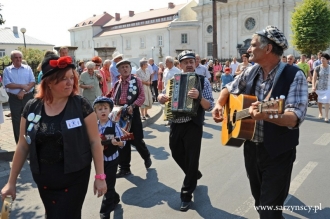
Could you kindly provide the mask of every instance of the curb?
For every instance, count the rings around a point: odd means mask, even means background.
[[[143,128],[144,128],[149,125],[154,123],[155,122],[160,118],[163,113],[162,107],[160,103],[159,105],[158,101],[157,103],[155,103],[154,102],[153,107],[157,108],[157,111],[151,118],[144,121],[142,123]]]

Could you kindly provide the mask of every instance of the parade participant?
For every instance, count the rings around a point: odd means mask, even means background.
[[[79,81],[79,87],[83,89],[82,96],[86,98],[92,104],[96,97],[103,95],[99,86],[99,82],[102,80],[102,76],[100,75],[98,71],[95,71],[95,63],[91,61],[90,61],[86,63],[86,65],[87,71],[83,72],[80,76]]]
[[[144,103],[140,106],[141,115],[142,117],[141,118],[142,120],[146,120],[146,117],[149,118],[151,117],[148,115],[147,111],[152,108],[153,100],[151,89],[152,82],[150,80],[151,76],[151,72],[149,70],[148,65],[148,61],[144,58],[140,60],[140,68],[136,71],[136,75],[141,81],[143,85],[145,99]]]
[[[108,59],[107,59],[103,62],[103,66],[102,69],[104,72],[107,85],[108,92],[107,90],[106,94],[111,91],[111,74],[109,70],[111,63],[112,62]]]
[[[11,58],[12,64],[4,69],[3,76],[3,83],[5,87],[9,97],[9,103],[11,114],[13,130],[16,144],[18,142],[20,134],[20,128],[21,114],[26,103],[31,99],[33,99],[33,91],[35,84],[35,78],[33,74],[32,69],[27,65],[22,64],[22,60],[23,56],[22,52],[15,50],[11,52]]]
[[[107,77],[105,72],[101,66],[102,64],[102,59],[98,56],[94,56],[91,61],[95,63],[94,73],[99,74],[103,77],[102,78],[99,82],[99,84],[101,91],[102,95],[105,96],[108,92],[108,88],[107,81],[106,77]]]
[[[110,69],[111,77],[112,83],[111,81],[112,86],[110,87],[113,87],[115,83],[119,80],[120,76],[120,74],[117,69],[116,64],[122,60],[123,58],[123,54],[118,53],[120,52],[115,52],[113,55],[112,64],[111,62]]]
[[[99,197],[103,195],[107,189],[106,183],[102,177],[104,176],[102,147],[97,128],[97,123],[96,116],[91,106],[86,99],[78,95],[78,81],[77,74],[71,58],[67,56],[60,58],[54,54],[45,58],[42,65],[43,77],[35,99],[30,100],[26,105],[22,113],[19,140],[14,156],[11,170],[8,182],[1,191],[2,199],[9,195],[16,199],[16,181],[28,154],[30,154],[30,167],[33,178],[37,185],[39,193],[44,205],[46,213],[46,218],[51,219],[65,218],[80,219],[82,207],[88,187],[90,175],[92,157],[94,162],[96,174],[94,184],[94,192]]]
[[[312,84],[312,91],[317,93],[318,97],[317,104],[318,104],[319,112],[319,116],[318,114],[319,119],[323,119],[323,115],[322,110],[323,109],[322,105],[324,105],[325,112],[324,115],[324,120],[325,122],[329,122],[328,111],[329,113],[330,95],[330,76],[329,78],[330,72],[329,64],[330,56],[326,53],[322,53],[321,58],[321,65],[318,65],[314,70]],[[318,79],[318,83],[316,83],[317,81]]]
[[[164,88],[163,84],[162,80],[163,82],[163,74],[165,69],[164,64],[165,63],[161,62],[159,64],[158,77],[158,81],[157,85],[158,93],[161,93]]]
[[[112,100],[109,98],[99,96],[101,97],[96,98],[93,104],[93,107],[98,119],[98,130],[102,140],[111,140],[111,142],[103,143],[104,169],[106,177],[107,192],[104,194],[100,211],[100,215],[102,219],[109,219],[111,213],[120,201],[120,195],[115,191],[116,177],[116,173],[118,166],[118,155],[119,157],[118,147],[123,148],[126,142],[119,139],[123,136],[123,134],[118,124],[119,123],[114,123],[109,119],[109,115],[112,110],[114,105]],[[118,141],[114,138],[117,137]]]
[[[244,53],[242,56],[242,60],[243,62],[238,64],[238,66],[236,70],[235,75],[239,75],[240,74],[248,67],[249,67],[253,65],[249,63],[249,55],[248,53]]]
[[[253,67],[249,67],[241,74],[236,77],[234,81],[226,85],[222,90],[212,113],[215,122],[221,122],[224,118],[223,112],[224,106],[227,102],[230,94],[243,94],[254,95],[260,100],[285,96],[285,113],[272,118],[267,112],[258,112],[258,102],[253,103],[249,108],[249,113],[252,119],[257,121],[253,138],[244,142],[244,152],[245,166],[250,184],[251,191],[255,201],[255,205],[261,219],[282,219],[282,208],[289,191],[292,169],[296,156],[296,149],[299,139],[299,127],[304,120],[307,108],[308,87],[304,73],[297,67],[281,62],[281,58],[284,50],[288,48],[288,44],[285,36],[277,27],[271,26],[267,26],[264,30],[258,32],[252,36],[251,44],[247,52],[250,54],[250,60],[256,63]],[[270,208],[262,208],[266,206]]]
[[[117,178],[126,176],[131,174],[130,166],[131,156],[131,145],[134,145],[136,149],[144,161],[145,166],[147,169],[151,166],[152,162],[150,158],[150,154],[148,149],[143,139],[144,138],[143,131],[142,123],[140,117],[139,107],[143,104],[145,99],[143,86],[140,79],[130,74],[132,69],[131,64],[128,60],[123,60],[115,64],[121,76],[107,96],[107,97],[111,97],[114,101],[115,105],[120,105],[122,106],[126,104],[128,105],[128,113],[133,115],[131,127],[130,132],[134,134],[134,140],[126,141],[126,146],[121,150],[119,150],[119,169],[116,175]]]
[[[200,102],[200,105],[196,116],[194,117],[187,116],[175,118],[172,122],[170,128],[170,135],[169,144],[173,158],[185,174],[185,176],[181,190],[181,201],[180,211],[187,211],[191,205],[192,195],[197,185],[197,179],[201,178],[202,174],[198,170],[201,145],[203,130],[203,125],[205,110],[211,111],[214,105],[211,86],[209,80],[203,76],[198,76],[202,86],[201,93],[195,87],[188,92],[188,97],[195,99]],[[195,72],[196,65],[195,60],[195,54],[191,51],[183,51],[178,57],[183,73],[190,72]],[[169,97],[164,94],[160,94],[158,97],[159,102],[163,104],[169,100]]]

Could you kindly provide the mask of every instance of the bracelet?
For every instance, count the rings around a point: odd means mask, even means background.
[[[96,174],[95,177],[95,179],[105,180],[106,179],[106,175],[104,174]]]

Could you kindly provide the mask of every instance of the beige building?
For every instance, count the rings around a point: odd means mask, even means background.
[[[175,56],[183,50],[190,49],[194,51],[198,51],[198,37],[199,25],[197,19],[197,13],[192,8],[198,5],[196,2],[193,0],[185,4],[176,5],[170,1],[166,6],[155,9],[151,9],[148,11],[140,13],[136,13],[133,11],[128,11],[128,16],[121,16],[118,12],[113,16],[105,12],[101,15],[96,15],[81,22],[69,29],[71,37],[71,45],[79,47],[75,53],[76,60],[90,60],[93,56],[99,54],[95,51],[99,48],[109,49],[114,48],[125,55],[125,58],[129,59],[138,65],[140,59],[144,57],[148,58],[153,57],[156,63],[164,60],[165,56],[170,55]]]
[[[23,35],[24,34],[19,31],[17,26],[14,26],[13,29],[9,28],[10,27],[2,28],[0,30],[0,57],[5,56],[10,56],[11,51],[18,49],[18,47],[24,47],[24,40]],[[42,41],[25,34],[25,39],[26,47],[28,48],[32,48],[42,50],[53,50],[54,45]]]

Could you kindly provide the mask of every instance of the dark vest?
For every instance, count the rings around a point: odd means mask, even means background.
[[[61,122],[61,130],[63,138],[64,148],[64,174],[78,171],[82,169],[91,164],[92,158],[91,148],[89,139],[83,117],[81,99],[82,97],[78,95],[69,98],[65,110],[63,118]],[[39,128],[39,123],[37,123],[31,131],[26,133],[31,137],[31,144],[29,145],[30,151],[30,168],[33,173],[39,174],[39,165],[36,148],[35,141],[35,137],[37,132]],[[29,109],[28,110],[28,115],[33,112],[37,115],[41,115],[42,108],[44,103],[39,99],[33,99]],[[70,129],[67,128],[66,120],[76,119],[76,117],[80,119],[82,126]],[[29,124],[30,123],[26,122],[26,129]]]
[[[135,86],[138,89],[134,90],[137,92],[134,94],[133,93],[134,89],[128,86],[127,94],[128,98],[130,95],[131,99],[126,98],[127,104],[127,105],[131,105],[137,98],[139,94],[139,90],[137,80],[137,78],[133,76],[131,76],[131,80],[135,80],[136,81],[132,83],[133,87]],[[119,102],[119,101],[121,94],[121,88],[119,88],[118,91],[113,98],[115,102],[115,105],[120,105]],[[120,80],[116,82],[114,86],[114,93],[116,90],[118,85],[119,87],[121,82]]]
[[[105,145],[104,144],[104,148],[103,152],[106,157],[108,157],[112,155],[117,152],[118,148],[118,146],[115,146],[109,141],[110,142]],[[108,136],[106,135],[111,135],[111,137],[114,136],[115,138],[115,125],[113,122],[112,127],[106,127],[104,131],[103,135]]]
[[[204,121],[205,111],[201,105],[200,103],[197,113],[197,116],[191,117],[192,121],[197,125],[202,126]],[[199,92],[202,92],[204,88],[204,83],[205,77],[203,76],[198,75],[201,85],[201,91]]]
[[[270,156],[274,158],[275,157],[293,148],[299,144],[299,129],[290,129],[284,126],[279,126],[273,123],[268,122],[264,121],[264,145]],[[275,98],[281,95],[285,95],[287,97],[291,85],[297,73],[300,69],[294,66],[286,65],[280,77],[279,78],[277,83],[273,89],[270,97]],[[248,94],[255,95],[254,90],[252,87],[254,83],[253,83],[257,74],[251,74],[251,78],[248,79],[246,91],[245,93]],[[257,64],[252,70],[257,70],[259,66]]]

